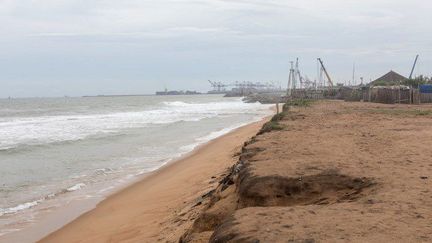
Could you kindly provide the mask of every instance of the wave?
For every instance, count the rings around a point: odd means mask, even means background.
[[[90,139],[95,140],[101,140],[105,141],[108,139],[115,139],[127,135],[127,133],[118,132],[116,133],[99,133],[91,134],[87,136],[82,138],[72,139],[61,140],[43,143],[44,141],[40,142],[31,143],[33,142],[26,143],[12,144],[9,146],[7,145],[2,147],[0,142],[0,153],[10,154],[17,153],[34,150],[35,148],[40,149],[49,148],[53,146],[73,144],[74,143]]]
[[[48,199],[50,199],[54,198],[59,195],[80,190],[86,186],[87,185],[83,183],[79,183],[62,190],[61,190],[56,193],[53,193],[46,196],[42,198],[20,204],[13,207],[5,208],[0,208],[0,217],[4,215],[13,214],[18,213],[18,212],[32,208],[38,205],[44,201]]]
[[[194,141],[196,141],[195,143],[184,146],[183,146],[179,149],[184,153],[182,154],[190,152],[196,148],[197,147],[212,140],[222,136],[229,133],[230,132],[245,125],[249,124],[249,122],[247,123],[243,123],[239,124],[229,127],[222,129],[218,131],[212,132],[205,136],[198,138]],[[259,121],[257,120],[259,119],[255,120],[253,121]]]
[[[32,201],[17,205],[18,206],[2,209],[4,208],[0,208],[0,216],[4,216],[3,215],[16,213],[23,210],[31,208],[39,204],[39,203],[43,201],[44,200],[40,199],[38,200]]]
[[[21,145],[30,145],[30,146],[56,143],[64,141],[76,141],[86,139],[91,136],[109,136],[120,131],[125,129],[145,127],[154,124],[166,124],[181,121],[197,121],[207,117],[215,116],[212,114],[197,114],[193,116],[178,111],[160,110],[151,110],[149,111],[114,113],[110,114],[94,115],[68,116],[56,116],[14,119],[6,122],[0,122],[0,150],[9,150],[17,147]]]
[[[67,192],[71,192],[79,190],[86,186],[84,183],[79,183],[75,185],[66,189]]]
[[[89,138],[93,136],[100,136],[104,137],[116,134],[126,129],[141,128],[153,125],[161,125],[184,121],[199,121],[203,119],[224,115],[255,112],[266,107],[260,104],[251,104],[243,103],[240,99],[220,102],[198,103],[188,103],[181,101],[163,102],[152,109],[148,110],[100,114],[74,115],[41,116],[33,117],[13,117],[0,119],[0,151],[6,151],[15,149],[22,146],[33,146],[57,143],[67,141],[77,141]]]
[[[192,104],[184,102],[180,101],[166,102],[168,101],[164,102],[161,103],[167,106],[175,106],[182,107],[187,106]]]

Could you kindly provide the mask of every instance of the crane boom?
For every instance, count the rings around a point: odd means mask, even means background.
[[[322,58],[318,58],[318,60],[320,63],[323,70],[326,75],[326,76],[331,87],[333,87],[333,83],[331,78],[326,69],[322,60],[320,59]]]
[[[419,56],[420,55],[417,55],[414,62],[412,69],[410,74],[409,79],[412,79],[412,76],[414,72],[416,66]]]

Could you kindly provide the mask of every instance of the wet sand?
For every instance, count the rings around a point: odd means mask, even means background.
[[[159,240],[163,241],[176,242],[180,237],[191,225],[202,209],[203,194],[217,187],[219,178],[224,177],[228,167],[232,166],[238,158],[234,155],[239,152],[244,142],[256,134],[266,120],[265,120],[245,126],[212,141],[195,150],[191,154],[156,171],[147,176],[142,180],[109,197],[98,204],[96,208],[82,215],[67,225],[45,237],[39,242],[155,242]]]

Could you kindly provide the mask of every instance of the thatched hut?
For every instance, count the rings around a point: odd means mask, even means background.
[[[368,85],[371,86],[390,86],[399,85],[405,81],[406,81],[409,79],[401,75],[396,72],[391,70],[391,71],[379,78],[373,81]]]

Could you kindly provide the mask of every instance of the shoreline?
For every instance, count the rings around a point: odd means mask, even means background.
[[[271,116],[266,116],[260,120],[237,128],[221,136],[199,145],[191,151],[171,161],[152,172],[147,173],[125,185],[114,190],[101,200],[94,202],[82,202],[64,206],[56,213],[51,215],[51,219],[46,220],[47,225],[43,227],[43,233],[35,229],[23,230],[22,232],[12,233],[5,239],[17,239],[25,233],[29,240],[28,234],[38,234],[40,237],[32,237],[32,239],[40,239],[40,242],[57,242],[67,240],[68,242],[103,239],[103,233],[98,237],[89,237],[82,233],[81,225],[103,218],[104,212],[107,207],[124,205],[126,201],[133,201],[135,195],[130,195],[132,191],[140,194],[144,192],[153,197],[153,201],[163,201],[170,206],[168,212],[173,213],[181,208],[186,203],[177,201],[177,205],[172,205],[173,202],[160,199],[159,196],[167,196],[163,193],[154,192],[153,187],[165,187],[165,189],[173,189],[162,179],[174,180],[182,178],[182,175],[178,175],[178,171],[186,171],[193,174],[195,168],[208,177],[199,174],[197,179],[208,180],[217,173],[218,174],[225,172],[235,161],[232,157],[235,149],[239,149],[248,138],[252,137]],[[179,188],[175,190],[180,196],[188,194],[188,197],[197,197],[201,195],[196,193],[200,191],[204,192],[209,189],[207,181],[200,184],[195,184],[190,188]],[[214,159],[223,163],[212,164],[206,163],[200,164],[197,158],[204,158],[211,159],[214,157],[223,157]],[[124,209],[116,208],[116,210],[122,210],[135,212],[136,207],[128,208],[126,204]],[[149,209],[149,205],[145,205],[137,211],[144,212]],[[218,170],[216,171],[201,167],[206,164]],[[153,225],[153,233],[159,228],[149,221],[149,225]],[[104,224],[100,231],[103,232],[109,225]],[[225,156],[211,156],[218,152]],[[140,199],[148,204],[152,204],[140,196]],[[128,218],[121,217],[122,220],[128,221]],[[122,221],[115,220],[120,226]],[[161,208],[158,204],[154,209]],[[79,207],[78,212],[74,207]],[[113,232],[111,236],[117,235]],[[147,238],[144,234],[140,236]],[[132,215],[128,214],[132,220]],[[185,198],[189,200],[193,198]],[[149,236],[149,231],[146,235]]]

